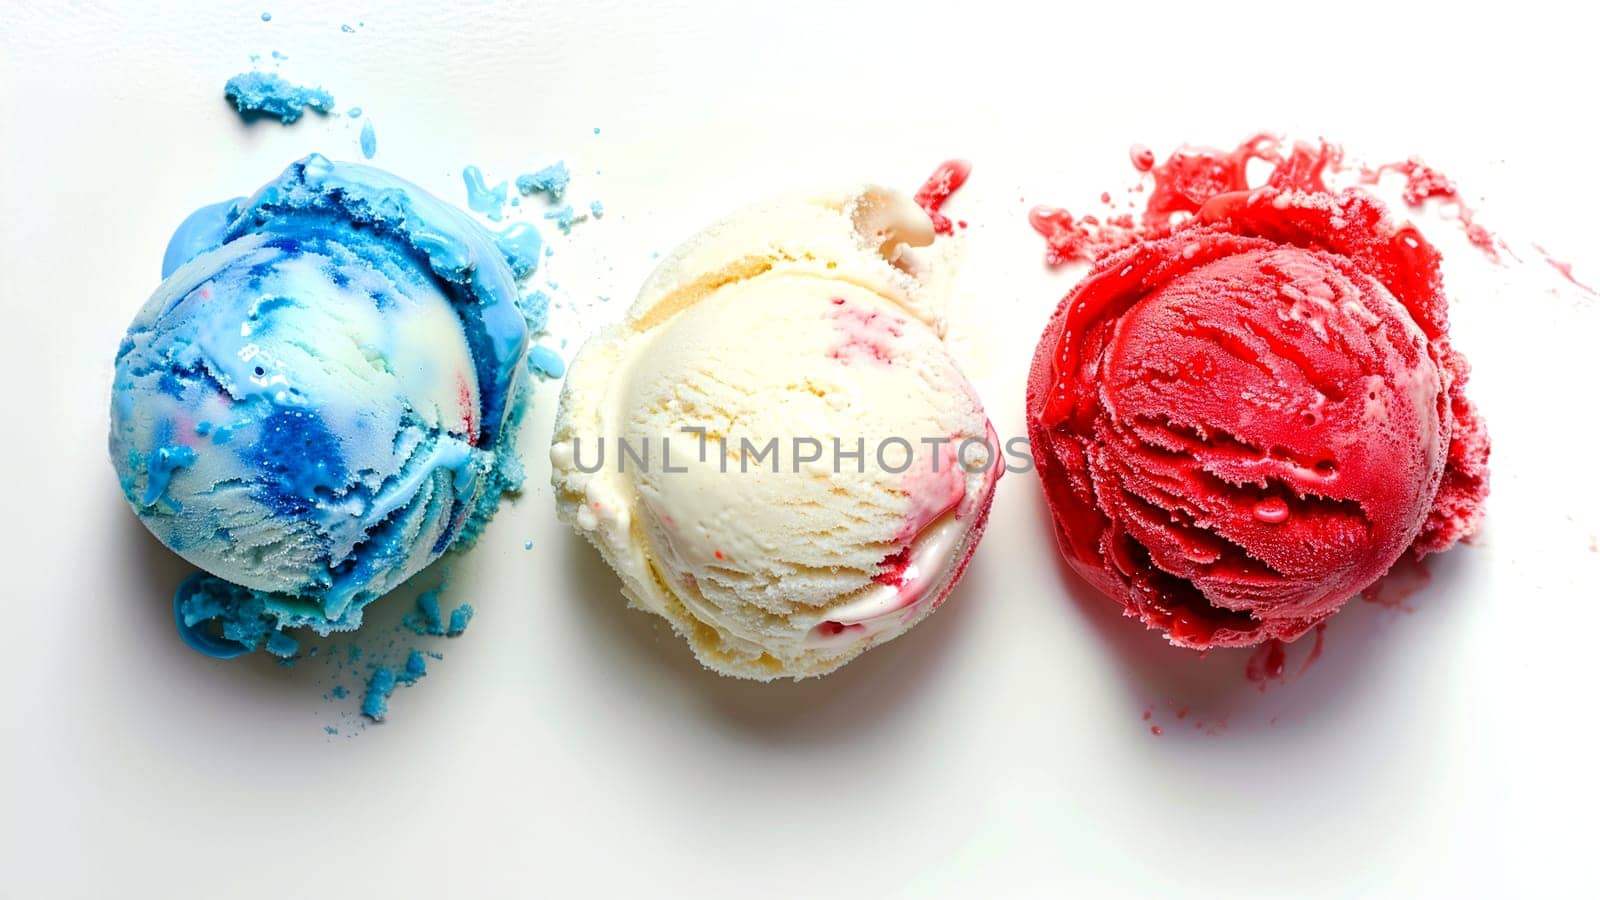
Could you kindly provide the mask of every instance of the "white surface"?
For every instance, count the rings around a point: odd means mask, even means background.
[[[1535,2],[1439,22],[1386,3],[1338,12],[1309,5],[1163,16],[1149,3],[1052,12],[815,2],[786,22],[757,5],[571,3],[538,12],[375,3],[342,16],[267,0],[229,9],[6,4],[0,14],[0,353],[4,364],[8,654],[0,701],[0,897],[330,896],[1051,894],[1469,894],[1591,885],[1594,806],[1593,615],[1600,575],[1593,416],[1595,309],[1527,249],[1537,239],[1596,282],[1596,182],[1560,168],[1593,156],[1596,122],[1573,86],[1590,83],[1591,29]],[[1477,544],[1442,557],[1408,614],[1357,603],[1333,621],[1320,664],[1265,694],[1243,679],[1244,654],[1174,652],[1061,573],[1032,478],[1003,478],[988,536],[952,602],[914,632],[824,680],[761,686],[699,672],[685,647],[623,604],[596,554],[556,524],[542,456],[557,385],[544,384],[528,437],[531,488],[452,569],[451,602],[473,601],[479,616],[419,687],[397,693],[391,722],[332,739],[320,727],[351,707],[322,700],[327,666],[204,660],[178,644],[167,599],[184,570],[123,507],[104,449],[111,358],[125,324],[153,288],[169,230],[196,205],[250,190],[309,149],[354,157],[359,124],[343,119],[243,127],[221,101],[222,81],[274,48],[289,55],[284,72],[322,83],[376,124],[380,164],[460,202],[463,164],[503,178],[560,157],[575,169],[574,200],[604,199],[608,215],[560,241],[549,271],[595,324],[619,314],[658,252],[740,204],[788,188],[872,179],[913,188],[945,156],[969,156],[977,168],[950,210],[973,223],[957,345],[1002,437],[1021,433],[1025,365],[1036,334],[1074,274],[1047,271],[1023,213],[1035,201],[1078,205],[1128,182],[1127,143],[1230,142],[1259,127],[1332,136],[1368,159],[1420,153],[1462,182],[1529,263],[1494,269],[1432,219],[1423,228],[1447,253],[1457,333],[1496,443],[1490,525]],[[1211,736],[1189,723],[1227,713],[1227,728]]]

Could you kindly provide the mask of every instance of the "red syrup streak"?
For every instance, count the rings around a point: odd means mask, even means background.
[[[464,374],[458,373],[457,386],[457,398],[462,411],[463,423],[463,430],[467,437],[470,444],[476,446],[479,439],[479,434],[476,421],[475,408],[470,387]]]
[[[871,579],[876,583],[887,586],[895,587],[904,583],[906,579],[906,572],[910,565],[910,547],[908,546],[892,554],[886,556],[880,565],[880,571]]]
[[[1552,268],[1562,275],[1565,280],[1592,296],[1600,296],[1596,289],[1577,280],[1573,274],[1573,267],[1571,263],[1558,260],[1552,257],[1546,249],[1538,244],[1533,244],[1534,248]]]
[[[1309,654],[1298,671],[1297,675],[1304,675],[1321,657],[1324,648],[1325,640],[1326,622],[1318,624],[1315,628],[1314,644]]]
[[[940,211],[947,200],[964,185],[970,175],[971,163],[964,160],[950,160],[940,164],[915,194],[914,201],[930,216],[936,234],[948,235],[953,233],[952,221]],[[967,227],[963,220],[961,227]]]
[[[1363,601],[1387,608],[1410,612],[1414,610],[1406,603],[1411,597],[1431,583],[1432,575],[1425,562],[1404,554],[1382,578],[1361,592]]]
[[[1256,648],[1247,661],[1245,673],[1247,679],[1258,684],[1264,691],[1269,681],[1287,682],[1290,676],[1287,658],[1287,643],[1273,638]],[[1314,642],[1309,653],[1299,667],[1294,672],[1294,678],[1303,675],[1321,658],[1325,645],[1326,622],[1314,626]]]
[[[1259,646],[1251,655],[1246,666],[1246,675],[1247,679],[1260,685],[1264,691],[1268,680],[1284,681],[1286,669],[1285,645],[1281,640],[1271,639]]]

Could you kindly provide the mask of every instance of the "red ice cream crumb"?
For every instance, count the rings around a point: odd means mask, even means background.
[[[933,224],[936,233],[947,235],[953,232],[951,220],[940,211],[947,200],[966,182],[971,170],[971,163],[964,160],[948,160],[939,165],[914,196],[915,202],[927,213]],[[967,227],[963,220],[961,227]]]

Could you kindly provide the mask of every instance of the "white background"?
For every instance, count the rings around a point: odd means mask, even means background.
[[[0,351],[4,369],[4,676],[0,680],[0,897],[649,895],[1434,895],[1573,889],[1594,881],[1596,532],[1596,302],[1565,283],[1529,246],[1535,240],[1597,282],[1591,28],[1534,2],[1438,17],[1377,5],[1277,4],[1247,11],[1191,2],[1172,14],[1151,3],[966,5],[806,2],[782,14],[762,3],[576,2],[532,9],[381,3],[333,14],[318,3],[42,6],[13,0],[0,7]],[[264,659],[217,662],[187,651],[174,635],[168,598],[186,568],[146,535],[122,500],[104,450],[111,359],[125,325],[154,286],[170,229],[196,205],[251,191],[305,151],[354,158],[358,122],[337,118],[244,126],[223,104],[221,83],[275,48],[289,56],[282,70],[364,108],[379,137],[378,163],[459,203],[463,164],[502,179],[561,158],[575,171],[574,200],[604,199],[609,214],[560,240],[547,272],[568,299],[557,340],[618,316],[652,257],[731,208],[785,189],[871,179],[912,189],[944,157],[972,158],[975,174],[949,210],[972,223],[954,342],[1003,437],[1021,433],[1025,366],[1043,322],[1077,273],[1048,271],[1024,211],[1038,201],[1088,209],[1101,192],[1133,184],[1127,144],[1232,143],[1259,128],[1326,136],[1373,161],[1419,153],[1457,179],[1526,264],[1492,267],[1433,215],[1420,221],[1446,254],[1457,336],[1495,440],[1490,521],[1480,539],[1439,559],[1406,613],[1357,602],[1333,620],[1321,662],[1264,693],[1244,678],[1245,652],[1176,652],[1061,571],[1033,476],[1003,478],[987,538],[953,600],[924,626],[823,680],[759,686],[701,672],[679,640],[623,604],[599,558],[555,522],[543,454],[558,384],[542,385],[526,438],[531,486],[451,570],[447,603],[472,601],[479,616],[419,686],[396,693],[390,722],[362,729],[346,702],[322,699],[339,673],[324,656],[285,670]],[[382,645],[415,591],[402,591],[375,613],[371,643]]]

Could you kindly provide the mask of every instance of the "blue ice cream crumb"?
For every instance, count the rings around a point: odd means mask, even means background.
[[[536,270],[543,246],[542,236],[531,224],[518,222],[499,232],[496,239],[515,275],[520,279],[529,276]]]
[[[339,732],[337,728],[333,726],[324,726],[324,730],[326,734],[335,736],[339,734]]]
[[[445,635],[445,628],[438,598],[439,588],[422,592],[417,599],[415,612],[406,615],[401,621],[404,626],[419,635]]]
[[[492,221],[501,221],[508,191],[508,182],[502,182],[492,188],[488,187],[479,168],[473,164],[463,168],[462,174],[466,189],[469,208],[487,217]]]
[[[359,143],[364,158],[369,159],[373,158],[377,150],[377,142],[373,123],[369,120],[364,123],[360,133]]]
[[[533,540],[528,540],[524,542],[524,550],[532,550],[533,546]]]
[[[446,635],[450,637],[457,637],[464,633],[475,612],[474,608],[469,604],[462,604],[452,611]]]
[[[600,127],[593,127],[593,134],[598,135],[602,133]]]
[[[334,96],[320,88],[309,88],[295,85],[273,72],[246,72],[234,76],[225,83],[225,96],[234,103],[239,113],[248,120],[255,115],[276,117],[285,125],[293,123],[301,117],[307,108],[322,114],[330,112],[334,105]]]
[[[280,61],[286,60],[290,57],[278,50],[273,50],[270,54],[273,59]]]
[[[354,33],[356,29],[347,24],[341,24],[341,31],[345,33]]]
[[[167,279],[136,318],[117,353],[111,412],[111,455],[126,496],[152,533],[196,565],[259,587],[262,591],[183,588],[173,597],[184,639],[200,651],[228,658],[261,646],[272,628],[308,626],[322,634],[359,627],[362,608],[450,548],[468,546],[492,516],[503,494],[520,486],[525,476],[513,443],[525,409],[527,329],[515,276],[495,238],[461,211],[384,172],[312,155],[247,199],[214,204],[190,217],[172,238],[162,264]],[[318,337],[295,311],[315,302],[370,303],[369,316],[426,299],[456,313],[475,373],[476,407],[460,435],[423,423],[407,393],[349,396],[333,372],[273,359],[286,351],[316,354]],[[203,475],[173,448],[205,439]],[[383,367],[404,363],[393,348],[362,347]],[[152,491],[165,502],[143,507],[138,500]]]
[[[570,234],[572,227],[578,222],[584,220],[585,216],[576,212],[571,205],[565,205],[557,209],[545,213],[544,217],[555,222],[564,234]]]
[[[331,697],[335,699],[342,699],[348,696],[348,690],[342,685],[335,685],[330,692]]]
[[[398,681],[405,684],[413,684],[426,675],[426,663],[423,653],[416,649],[410,649],[403,671],[398,676]]]
[[[593,218],[598,219],[602,218],[604,214],[604,209],[603,204],[598,200],[590,202],[590,212]]]
[[[398,682],[395,674],[387,665],[375,668],[369,680],[361,707],[362,714],[375,721],[382,721],[388,710],[388,700]]]
[[[539,290],[535,289],[519,297],[519,307],[526,321],[531,334],[541,334],[546,330],[550,301],[549,295]]]
[[[570,173],[563,162],[558,162],[532,173],[521,175],[516,178],[517,189],[524,195],[530,195],[541,192],[547,194],[552,201],[560,201],[570,182]]]
[[[554,351],[547,347],[541,346],[535,346],[529,349],[528,364],[531,373],[548,378],[559,378],[564,374],[565,368],[562,358]]]
[[[165,494],[174,473],[179,469],[192,465],[197,457],[193,447],[181,446],[157,448],[151,453],[147,463],[148,478],[143,500],[145,506],[152,506]],[[181,504],[169,500],[173,503],[181,510]]]

